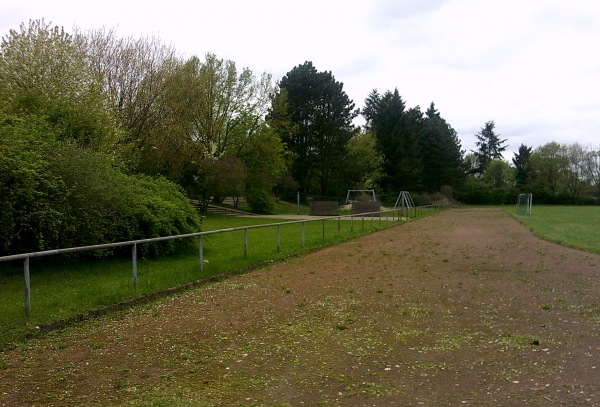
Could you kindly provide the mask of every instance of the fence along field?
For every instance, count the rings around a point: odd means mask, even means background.
[[[24,254],[0,258],[0,294],[3,300],[0,304],[0,347],[25,335],[36,332],[36,328],[58,320],[72,318],[95,309],[138,298],[144,295],[167,289],[300,252],[305,249],[336,242],[364,233],[393,225],[407,214],[397,210],[369,214],[347,215],[308,220],[273,223],[273,219],[247,218],[230,218],[217,222],[229,227],[186,235],[112,244],[114,246],[132,246],[132,259],[114,258],[60,265],[60,256],[72,252],[97,249],[97,246]],[[196,248],[185,253],[158,259],[138,259],[137,246],[161,239],[175,238],[198,239]],[[413,212],[415,216],[422,216],[437,210],[436,206],[418,208]],[[204,225],[210,228],[210,220]],[[106,249],[110,244],[100,246]],[[52,262],[47,256],[53,256]]]

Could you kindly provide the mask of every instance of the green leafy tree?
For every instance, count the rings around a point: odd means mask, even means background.
[[[372,132],[363,130],[356,134],[348,141],[347,148],[347,154],[345,161],[353,164],[347,166],[347,184],[353,189],[379,189],[379,183],[382,176],[382,170],[383,158],[381,154],[377,149],[377,141]]]
[[[287,148],[293,155],[291,169],[292,174],[299,184],[302,192],[314,191],[322,195],[328,195],[332,177],[343,168],[346,144],[356,131],[351,121],[358,115],[354,104],[343,90],[343,84],[336,81],[331,72],[319,72],[309,61],[295,67],[282,78],[279,84],[279,90],[273,99],[270,114],[271,121]]]
[[[600,199],[600,148],[596,148],[589,152],[586,164],[587,168],[588,177],[592,186],[595,190],[596,197]]]
[[[566,191],[570,198],[572,203],[577,203],[586,189],[589,183],[589,172],[587,163],[589,159],[588,157],[589,153],[578,143],[568,145],[564,146],[564,151],[568,161],[568,167],[565,173],[564,181]]]
[[[165,104],[166,100],[165,94],[168,89],[167,77],[171,74],[178,61],[173,48],[164,44],[156,37],[143,38],[119,37],[114,30],[103,29],[87,31],[76,30],[75,34],[76,44],[87,57],[88,64],[95,74],[102,79],[102,87],[109,100],[108,104],[118,119],[117,125],[125,132],[125,139],[122,148],[126,151],[128,163],[131,167],[146,163],[148,159],[143,153],[153,148],[151,139],[157,128],[165,129],[174,123],[164,123]]]
[[[20,30],[10,30],[9,35],[3,38],[0,47],[0,108],[7,112],[19,115],[31,113],[43,117],[57,129],[59,139],[69,140],[83,146],[105,151],[111,150],[119,134],[114,125],[113,117],[106,107],[107,101],[103,92],[101,78],[88,66],[86,54],[79,49],[72,36],[62,29],[40,20],[36,20],[20,26]]]
[[[532,186],[533,192],[549,202],[554,202],[558,194],[563,192],[564,188],[564,177],[569,165],[568,159],[565,153],[565,147],[555,142],[550,142],[536,149],[531,156],[531,163],[533,170],[533,176],[530,185]]]
[[[57,136],[55,129],[44,120],[28,114],[22,118],[0,114],[0,255],[4,255],[55,248],[58,244],[60,237],[59,231],[65,215],[62,209],[68,205],[66,198],[66,186],[60,178],[51,172],[53,158],[56,152],[54,141]]]
[[[200,230],[198,217],[179,187],[169,181],[141,176],[129,176],[120,171],[116,153],[120,133],[118,122],[111,113],[110,104],[105,96],[101,79],[89,66],[87,57],[69,35],[61,29],[37,21],[21,27],[20,33],[13,30],[2,42],[0,57],[0,204],[0,251],[6,254],[186,233]],[[180,243],[147,245],[148,253],[166,253],[175,250]]]
[[[489,162],[482,176],[482,180],[489,186],[493,204],[505,204],[510,199],[513,194],[514,176],[514,168],[510,166],[506,161],[497,159]]]
[[[508,139],[501,140],[494,130],[495,129],[495,125],[494,121],[489,121],[481,128],[480,133],[476,134],[477,142],[476,140],[477,151],[474,151],[477,161],[477,165],[475,173],[477,175],[482,175],[488,163],[493,160],[502,159],[502,152],[506,150],[507,146],[504,144]]]

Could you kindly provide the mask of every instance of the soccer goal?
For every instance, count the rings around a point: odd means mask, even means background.
[[[375,189],[367,190],[359,189],[361,190],[348,190],[346,199],[345,204],[349,204],[356,201],[367,201],[376,202]]]
[[[516,213],[517,216],[530,216],[532,211],[532,194],[531,193],[527,194],[519,194],[518,197]]]

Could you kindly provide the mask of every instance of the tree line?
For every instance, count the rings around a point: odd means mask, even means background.
[[[3,209],[0,220],[0,254],[187,232],[199,229],[199,219],[187,201],[196,198],[204,210],[211,200],[245,197],[254,212],[270,212],[273,198],[292,198],[297,192],[324,197],[343,197],[348,189],[375,189],[382,195],[394,196],[405,190],[417,194],[440,194],[469,203],[508,201],[517,190],[528,189],[552,201],[567,195],[580,200],[599,194],[597,173],[591,174],[592,158],[585,164],[564,161],[575,149],[563,146],[552,156],[547,145],[534,151],[523,145],[511,166],[501,159],[505,141],[496,136],[493,122],[488,122],[477,136],[478,150],[466,155],[457,134],[432,102],[424,113],[419,106],[407,107],[398,90],[372,91],[359,110],[330,71],[318,71],[309,60],[295,67],[277,82],[267,72],[259,74],[213,55],[183,57],[156,38],[124,38],[107,29],[66,31],[38,19],[9,32],[0,45],[0,203]],[[550,162],[556,158],[562,167],[551,177]],[[359,114],[366,120],[364,127],[353,124]],[[152,251],[176,249],[156,245]]]

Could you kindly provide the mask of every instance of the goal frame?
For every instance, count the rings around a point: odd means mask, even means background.
[[[518,195],[516,213],[517,216],[531,216],[532,212],[532,193],[527,194],[523,193]]]
[[[374,189],[349,189],[347,192],[346,201],[345,199],[345,204],[348,204],[353,202],[354,201],[350,199],[350,194],[353,193],[364,193],[371,194],[372,196],[372,202],[376,202],[376,194]]]

